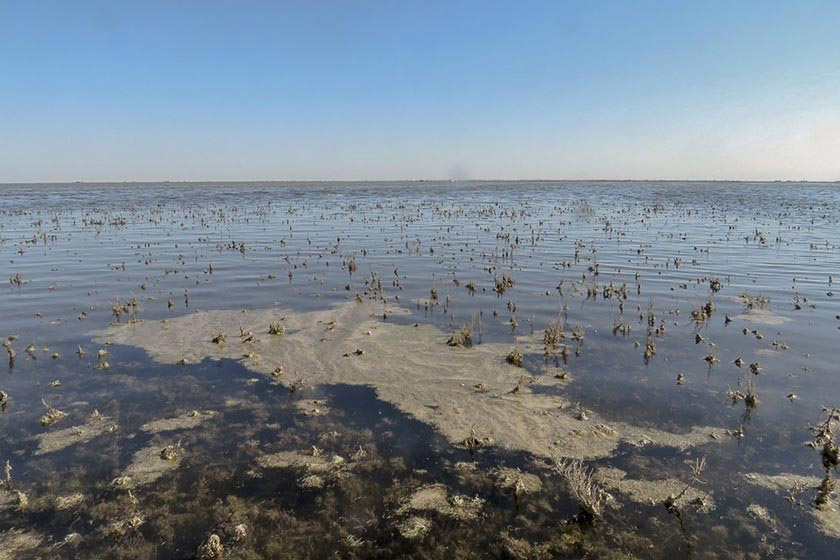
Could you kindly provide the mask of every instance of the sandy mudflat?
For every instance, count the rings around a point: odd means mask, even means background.
[[[141,427],[140,430],[151,433],[161,433],[171,431],[191,429],[195,428],[205,421],[216,415],[211,411],[206,412],[190,411],[175,417],[160,419],[148,422]]]
[[[148,484],[156,480],[168,472],[175,469],[180,465],[182,458],[182,453],[179,448],[169,459],[163,456],[165,446],[152,444],[136,452],[133,457],[131,464],[126,467],[120,476],[115,481],[115,486],[126,488],[134,488]]]
[[[741,314],[737,315],[732,319],[768,326],[779,326],[791,321],[787,317],[781,316],[774,313],[768,309],[757,308],[746,311]]]
[[[399,325],[381,320],[385,307],[380,303],[351,303],[327,310],[301,314],[279,309],[247,311],[202,311],[169,320],[117,325],[97,334],[97,341],[142,347],[156,361],[167,364],[196,363],[206,359],[235,359],[251,370],[273,377],[288,385],[352,384],[374,387],[379,397],[419,420],[433,426],[454,443],[462,443],[472,432],[482,442],[547,457],[595,458],[609,456],[622,440],[635,445],[652,444],[682,448],[718,441],[723,428],[695,427],[685,435],[603,420],[596,411],[588,411],[583,421],[574,406],[562,397],[532,393],[525,383],[517,394],[511,392],[525,371],[504,361],[512,346],[488,343],[466,348],[451,348],[445,343],[450,334],[430,325]],[[520,339],[520,349],[526,354],[543,352],[532,336]],[[287,333],[281,336],[268,334],[271,322],[281,322]],[[409,314],[406,309],[389,305],[388,315]],[[211,341],[221,333],[225,334],[223,342]]]
[[[100,416],[92,416],[83,424],[59,430],[50,431],[37,435],[38,447],[34,455],[40,455],[61,450],[78,443],[83,443],[103,434],[116,430],[116,425],[108,418]]]
[[[596,471],[595,478],[609,488],[620,492],[635,502],[652,505],[663,503],[671,496],[678,496],[682,490],[688,485],[682,481],[674,479],[648,480],[640,480],[627,478],[627,473],[619,469],[613,468],[601,468]],[[709,511],[716,507],[712,496],[700,488],[690,486],[676,503],[680,507],[694,502],[700,510]]]
[[[785,473],[774,475],[755,473],[749,473],[744,475],[745,480],[751,484],[785,495],[798,493],[800,491],[806,492],[807,499],[813,499],[821,480],[817,477]],[[840,538],[840,498],[834,492],[829,498],[825,508],[819,509],[809,506],[808,510],[816,522],[816,527],[823,533],[833,537]]]

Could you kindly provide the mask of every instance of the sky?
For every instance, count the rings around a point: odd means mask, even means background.
[[[0,0],[0,182],[213,180],[581,179],[840,180],[840,2],[833,0],[648,1],[644,0],[392,1],[100,1]]]

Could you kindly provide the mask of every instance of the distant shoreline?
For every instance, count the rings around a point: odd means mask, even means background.
[[[832,180],[752,180],[728,179],[456,179],[398,179],[344,180],[340,179],[330,180],[203,180],[107,181],[0,182],[0,187],[19,186],[72,186],[76,185],[95,186],[109,186],[122,185],[131,186],[154,185],[306,185],[327,185],[344,184],[353,185],[376,184],[380,185],[391,184],[412,184],[416,183],[443,184],[519,183],[644,183],[727,183],[750,184],[840,184],[840,178]]]

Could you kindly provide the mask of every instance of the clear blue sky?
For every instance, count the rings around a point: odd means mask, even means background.
[[[508,2],[410,1],[355,2],[149,1],[0,1],[0,182],[86,180],[385,179],[436,178],[605,178],[840,179],[840,1],[512,1]]]

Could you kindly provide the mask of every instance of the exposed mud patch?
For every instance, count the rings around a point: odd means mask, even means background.
[[[609,488],[625,496],[634,502],[651,505],[664,503],[669,497],[678,495],[687,485],[686,483],[675,479],[641,480],[626,478],[627,472],[616,468],[601,468],[596,471],[594,478]],[[704,512],[714,510],[715,503],[711,495],[701,489],[691,487],[674,503],[679,506],[691,505]]]
[[[202,423],[214,417],[216,413],[212,411],[201,412],[199,411],[191,411],[175,417],[155,420],[147,423],[141,426],[140,430],[146,432],[155,434],[170,431],[190,429],[196,428]]]
[[[37,435],[38,446],[34,454],[41,455],[58,451],[79,443],[84,443],[103,434],[116,431],[117,427],[113,421],[107,417],[95,415],[90,417],[85,424],[74,426],[60,430],[42,433]]]
[[[458,495],[450,495],[446,487],[442,484],[434,484],[418,488],[395,512],[399,515],[420,512],[432,512],[463,521],[469,521],[474,520],[478,517],[484,502],[481,498]]]
[[[789,473],[785,473],[777,475],[769,475],[757,473],[746,473],[743,478],[749,483],[787,496],[806,491],[813,497],[821,481],[818,477],[798,475]],[[809,507],[810,512],[816,523],[816,526],[823,534],[840,539],[840,497],[835,493],[830,496],[823,510],[815,507]]]
[[[788,322],[791,319],[775,314],[771,310],[764,308],[754,308],[742,314],[734,316],[733,319],[769,326],[777,326]]]
[[[308,473],[325,473],[342,467],[346,462],[343,458],[337,455],[323,455],[319,453],[311,453],[307,454],[296,451],[284,451],[262,456],[257,459],[257,464],[262,468],[298,468],[303,470]]]
[[[503,489],[512,491],[518,494],[532,494],[540,491],[543,485],[541,479],[536,475],[522,471],[518,469],[505,467],[497,470],[494,474],[496,478],[498,486]]]
[[[467,348],[452,348],[446,345],[448,334],[431,325],[399,325],[381,321],[385,308],[375,303],[349,303],[333,309],[302,314],[281,310],[199,312],[166,321],[151,321],[112,327],[99,335],[98,341],[141,346],[158,362],[175,364],[184,359],[191,363],[207,359],[236,359],[249,368],[274,378],[278,367],[284,372],[281,381],[288,386],[331,384],[354,384],[374,387],[379,397],[419,420],[434,426],[454,443],[462,443],[472,435],[508,449],[523,450],[546,457],[596,458],[610,456],[620,442],[638,445],[655,444],[681,449],[713,442],[725,430],[699,426],[683,434],[603,420],[594,410],[581,416],[564,397],[531,392],[520,378],[522,369],[506,363],[509,345],[486,343]],[[256,342],[248,337],[228,337],[224,343],[212,343],[213,332],[260,332],[283,316],[288,333],[282,337],[262,337]],[[409,310],[388,306],[386,315],[409,314]],[[541,353],[534,345],[522,344],[525,353]]]
[[[114,486],[124,488],[134,488],[148,484],[158,479],[168,472],[178,468],[182,462],[183,452],[176,444],[165,445],[153,444],[140,450],[134,454],[131,464],[125,468],[119,477],[114,480]]]

